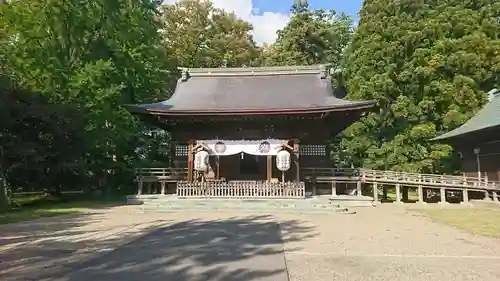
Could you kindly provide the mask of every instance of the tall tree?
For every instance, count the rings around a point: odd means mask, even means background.
[[[166,98],[171,87],[170,72],[159,32],[161,25],[158,19],[158,4],[152,0],[100,0],[96,1],[56,0],[35,0],[31,1],[19,1],[3,4],[0,10],[0,24],[8,42],[3,49],[6,61],[11,69],[12,76],[22,87],[43,94],[53,103],[76,105],[86,117],[85,135],[89,145],[87,159],[92,177],[98,179],[113,165],[128,164],[136,157],[135,149],[141,136],[139,125],[120,105],[127,103],[149,102]]]
[[[86,148],[84,134],[83,119],[76,106],[50,103],[47,97],[11,86],[0,85],[0,140],[0,177],[7,182],[9,186],[16,188],[21,187],[28,188],[32,191],[43,189],[58,193],[63,185],[71,185],[76,188],[80,179],[78,175]]]
[[[224,67],[251,66],[259,55],[259,50],[256,46],[251,35],[252,27],[249,23],[237,18],[234,14],[213,7],[211,1],[195,0],[184,0],[174,4],[162,6],[162,12],[164,43],[168,54],[175,64],[184,67]]]
[[[350,155],[352,164],[373,168],[389,168],[399,170],[432,172],[453,171],[450,146],[429,142],[432,137],[457,127],[473,115],[485,103],[485,92],[497,86],[500,80],[500,32],[500,6],[489,1],[434,0],[418,1],[365,0],[360,13],[360,21],[348,52],[345,74],[350,99],[374,99],[378,101],[378,111],[370,114],[360,122],[354,125],[346,131],[339,149],[345,155]]]
[[[288,23],[282,30],[278,31],[278,38],[276,42],[268,51],[266,62],[269,65],[298,65],[329,64],[336,67],[340,66],[344,50],[351,39],[352,29],[352,20],[343,13],[339,15],[333,10],[327,11],[321,10],[310,10],[306,1],[297,1],[292,7],[293,15]]]

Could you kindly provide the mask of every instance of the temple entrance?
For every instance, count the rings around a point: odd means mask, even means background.
[[[237,153],[239,154],[224,156],[220,156],[220,172],[222,177],[229,181],[234,180],[245,181],[243,180],[256,181],[266,181],[266,156],[253,155],[245,153]]]
[[[244,179],[253,180],[266,180],[266,156],[250,155],[251,154],[242,153],[239,162],[239,173]]]

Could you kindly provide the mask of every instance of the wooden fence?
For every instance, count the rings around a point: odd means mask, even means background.
[[[305,184],[301,182],[297,184],[296,182],[278,183],[247,181],[228,181],[230,182],[220,181],[198,182],[190,183],[185,181],[177,182],[177,196],[181,197],[206,197],[215,198],[219,197],[226,198],[305,198]]]

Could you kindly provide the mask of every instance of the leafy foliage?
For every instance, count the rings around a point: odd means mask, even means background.
[[[250,66],[259,55],[259,50],[256,46],[250,33],[252,26],[247,22],[237,19],[235,15],[213,7],[212,3],[208,1],[181,1],[172,5],[162,5],[162,13],[164,44],[170,57],[175,65],[186,67],[218,67],[225,66],[229,67]]]
[[[360,22],[348,51],[345,73],[350,99],[376,99],[380,110],[372,113],[346,131],[337,154],[353,156],[349,161],[356,166],[413,171],[453,171],[453,164],[450,146],[430,142],[431,138],[458,126],[472,116],[485,102],[485,92],[497,86],[500,76],[500,41],[498,37],[500,5],[487,1],[413,1],[365,0],[360,15]]]
[[[258,48],[251,35],[252,26],[234,15],[215,8],[209,1],[181,1],[173,5],[160,5],[159,1],[147,0],[32,0],[0,2],[0,181],[7,178],[11,186],[27,189],[49,188],[56,192],[78,183],[91,188],[119,187],[132,183],[130,169],[137,166],[165,166],[169,163],[170,139],[166,132],[149,129],[122,108],[122,104],[155,102],[168,98],[175,85],[178,67],[261,66],[328,64],[338,70],[345,68],[333,81],[336,88],[348,88],[350,99],[374,99],[378,101],[378,109],[347,130],[343,136],[335,140],[335,156],[350,165],[374,168],[432,172],[453,171],[451,147],[434,143],[430,139],[463,123],[485,102],[485,92],[497,86],[500,76],[500,39],[500,5],[491,1],[428,0],[424,1],[366,0],[361,11],[361,20],[354,34],[351,19],[334,11],[310,10],[306,1],[295,1],[290,22],[278,35],[277,43]],[[5,184],[0,182],[0,208],[5,206]]]
[[[0,165],[1,169],[0,174],[5,175],[8,182],[14,186],[22,186],[31,190],[37,190],[40,186],[57,189],[63,186],[70,186],[77,182],[79,177],[78,172],[82,167],[82,161],[86,148],[83,132],[84,122],[79,110],[73,106],[50,103],[46,97],[16,88],[2,88],[0,94],[0,141],[1,152]]]
[[[342,60],[343,52],[351,39],[352,29],[352,20],[343,13],[339,15],[333,10],[329,11],[317,10],[309,10],[306,4],[300,5],[295,4],[292,8],[293,15],[287,25],[283,30],[278,31],[278,41],[266,50],[268,54],[265,64],[270,65],[301,65],[328,64],[338,68]]]
[[[32,1],[20,1],[0,5],[1,40],[5,43],[0,50],[0,57],[8,67],[8,76],[23,88],[39,93],[55,108],[69,104],[84,116],[83,128],[76,124],[60,127],[69,131],[73,129],[82,131],[86,145],[84,160],[86,167],[82,175],[86,177],[88,186],[103,187],[107,179],[125,174],[131,174],[130,168],[139,160],[136,151],[138,145],[152,146],[157,141],[143,134],[144,126],[129,115],[120,105],[130,103],[152,102],[167,98],[173,87],[175,80],[168,62],[160,33],[161,23],[158,19],[158,4],[154,1],[143,0],[139,1],[113,0],[109,1],[36,0]],[[56,124],[63,121],[48,115],[38,123]],[[45,176],[58,177],[53,166]],[[71,153],[64,151],[66,147],[62,146],[59,153],[70,158]],[[42,118],[44,110],[40,109],[36,116]],[[68,149],[82,149],[72,145]],[[37,138],[38,145],[44,143]],[[18,122],[14,127],[24,125]]]

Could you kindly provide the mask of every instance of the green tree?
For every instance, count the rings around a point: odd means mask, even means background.
[[[0,141],[0,177],[15,189],[22,187],[24,191],[38,191],[46,188],[49,192],[60,193],[63,186],[69,185],[76,187],[79,180],[79,171],[81,167],[84,154],[87,148],[85,144],[83,117],[76,106],[50,103],[47,97],[14,87],[1,87],[0,92]]]
[[[259,57],[259,50],[256,46],[251,35],[252,27],[249,23],[239,19],[233,14],[214,8],[211,1],[185,0],[174,4],[162,6],[162,13],[164,44],[170,57],[176,65],[184,67],[218,67],[225,66],[229,67],[250,66],[254,64],[255,59]]]
[[[3,4],[0,10],[0,25],[6,41],[2,49],[5,60],[11,69],[13,79],[22,87],[46,96],[51,103],[75,105],[86,116],[85,135],[89,149],[85,152],[89,170],[88,175],[91,180],[102,184],[102,178],[109,175],[111,168],[124,169],[131,166],[137,157],[135,150],[144,138],[141,134],[141,125],[122,108],[121,104],[150,102],[165,99],[172,88],[173,81],[159,30],[162,26],[158,14],[158,2],[149,0],[132,1],[120,0],[77,1],[73,0],[34,0],[32,1],[19,1]]]
[[[321,10],[309,10],[306,1],[301,1],[304,3],[294,4],[292,8],[292,16],[289,23],[282,30],[278,31],[278,38],[275,44],[268,48],[266,57],[265,64],[274,66],[277,65],[301,65],[328,64],[336,67],[340,66],[342,59],[344,50],[350,41],[352,32],[352,22],[351,18],[344,14],[338,14],[333,10],[327,11]]]
[[[450,146],[428,141],[433,137],[457,127],[473,115],[485,103],[485,93],[499,84],[500,72],[500,50],[499,29],[500,5],[487,1],[432,0],[415,1],[365,0],[360,13],[360,22],[348,51],[345,74],[350,99],[373,99],[378,101],[378,111],[369,114],[360,122],[349,128],[345,133],[340,144],[338,154],[350,155],[352,164],[371,168],[431,172],[453,171],[452,150]]]

